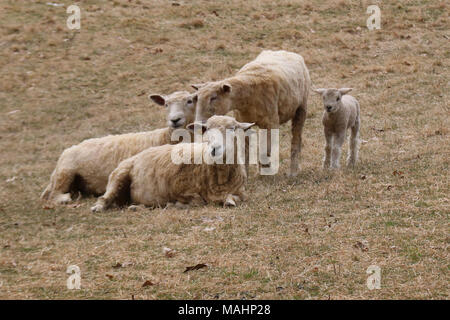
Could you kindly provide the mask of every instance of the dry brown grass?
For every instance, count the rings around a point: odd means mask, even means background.
[[[119,0],[111,1],[79,1],[82,9],[82,29],[76,33],[65,28],[65,8],[50,7],[43,1],[0,0],[0,151],[0,298],[149,298],[226,299],[231,298],[316,299],[383,299],[400,298],[449,299],[449,173],[449,13],[446,1],[382,1],[382,29],[370,32],[365,26],[367,1],[183,1],[176,7],[168,1]],[[275,177],[251,177],[249,181],[250,201],[233,210],[211,206],[183,211],[168,209],[115,210],[93,216],[88,210],[94,199],[81,200],[74,206],[44,209],[38,199],[62,150],[86,138],[163,127],[164,110],[147,102],[147,94],[188,88],[188,84],[229,76],[265,48],[296,51],[304,56],[316,87],[351,86],[362,107],[362,134],[361,160],[356,170],[325,174],[321,169],[324,141],[321,125],[321,101],[312,95],[305,133],[301,175],[294,179],[287,179],[289,126],[282,127],[281,172]],[[82,270],[82,291],[67,291],[65,269],[75,263]],[[367,266],[374,264],[382,267],[382,290],[369,291],[365,284]],[[208,268],[183,273],[186,267],[205,262]],[[162,250],[165,246],[177,251],[167,256]],[[117,263],[132,263],[122,268],[112,268]],[[149,279],[154,285],[141,287]]]

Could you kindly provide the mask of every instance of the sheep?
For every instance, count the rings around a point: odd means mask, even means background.
[[[222,115],[234,110],[237,121],[253,122],[263,129],[268,129],[267,141],[271,141],[270,129],[278,129],[280,125],[292,119],[291,163],[289,176],[297,176],[299,169],[299,157],[301,152],[303,127],[306,119],[307,104],[311,82],[308,70],[304,62],[303,57],[295,53],[284,51],[262,51],[257,58],[244,66],[233,76],[223,80],[191,86],[198,91],[196,121],[203,121],[214,114]],[[270,143],[267,152],[270,158]]]
[[[54,202],[58,204],[64,204],[72,201],[71,192],[78,191],[88,194],[100,195],[105,192],[109,174],[115,169],[120,162],[150,147],[173,143],[171,136],[174,130],[180,128],[193,121],[195,110],[195,101],[192,94],[185,91],[179,91],[166,96],[154,94],[148,97],[154,102],[167,108],[167,117],[168,127],[146,132],[132,133],[117,135],[111,135],[100,138],[89,139],[67,149],[62,153],[51,176],[50,183],[41,195],[41,199]]]
[[[344,142],[347,130],[351,128],[351,134],[349,140],[349,152],[347,160],[347,166],[354,166],[358,159],[359,132],[360,130],[360,106],[358,101],[352,96],[346,94],[352,90],[351,88],[331,89],[320,88],[313,91],[322,95],[324,107],[324,111],[322,120],[326,140],[325,153],[323,164],[324,169],[331,167],[335,169],[339,167],[340,158],[342,146]]]
[[[228,129],[234,136],[237,129],[248,130],[254,123],[241,123],[229,116],[214,116],[205,123],[199,125],[206,129],[204,136],[206,142],[200,143],[184,143],[176,145],[167,145],[150,148],[120,163],[118,167],[111,173],[105,194],[99,198],[95,205],[91,208],[91,212],[101,212],[110,207],[124,192],[128,194],[132,203],[154,207],[170,205],[182,206],[205,203],[221,203],[225,206],[235,206],[237,202],[246,200],[245,187],[246,175],[245,166],[236,162],[229,164],[223,163],[223,158],[234,146],[223,139],[216,139],[217,134],[223,137]],[[176,162],[174,157],[188,154],[189,158],[187,162]],[[205,160],[198,163],[195,159],[198,155]],[[190,124],[188,128],[193,129],[195,124]]]

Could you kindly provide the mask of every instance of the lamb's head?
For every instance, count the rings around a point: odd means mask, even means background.
[[[211,117],[205,122],[198,122],[188,125],[188,129],[194,130],[194,127],[202,129],[203,135],[203,141],[206,142],[208,147],[207,152],[211,159],[217,161],[224,158],[228,152],[235,152],[235,143],[234,145],[237,130],[241,129],[245,131],[253,126],[255,123],[243,123],[236,121],[233,117],[216,115]]]
[[[209,82],[204,84],[198,85],[191,85],[194,89],[198,90],[197,95],[198,99],[197,103],[197,107],[195,119],[198,122],[203,122],[207,119],[214,115],[224,115],[230,111],[232,106],[232,102],[231,95],[232,88],[230,84],[224,81],[219,81],[215,82]]]
[[[338,111],[342,106],[342,96],[351,91],[353,89],[349,88],[344,88],[336,89],[332,88],[330,89],[326,89],[320,88],[322,89],[315,89],[314,92],[321,94],[323,101],[324,106],[324,110],[329,113],[334,113]]]
[[[152,101],[161,106],[165,106],[167,109],[167,122],[168,126],[174,129],[181,128],[185,128],[187,124],[188,124],[194,121],[197,98],[197,96],[186,91],[178,91],[166,96],[157,94],[151,94],[149,97]]]

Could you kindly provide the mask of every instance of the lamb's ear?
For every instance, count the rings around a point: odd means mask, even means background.
[[[195,128],[201,128],[203,134],[206,131],[207,127],[206,128],[206,123],[198,122],[193,122],[195,123],[190,123],[186,128],[191,131],[194,132],[195,132]]]
[[[191,87],[195,89],[196,90],[198,90],[204,86],[206,85],[204,84],[191,84]]]
[[[151,94],[150,96],[149,94],[149,99],[156,103],[157,104],[163,106],[165,105],[165,97],[161,95],[155,94]]]
[[[337,90],[342,94],[340,95],[344,95],[353,90],[351,89],[353,88],[341,88]]]
[[[229,84],[226,83],[222,85],[222,91],[225,93],[227,93],[231,92],[232,88],[233,87]]]
[[[327,89],[320,88],[318,89],[313,89],[313,92],[317,93],[322,95],[326,90]]]
[[[255,123],[244,123],[238,122],[238,127],[244,130],[244,131],[250,129],[251,127],[255,125]]]

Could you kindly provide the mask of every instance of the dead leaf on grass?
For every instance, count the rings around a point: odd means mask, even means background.
[[[152,281],[148,280],[144,282],[142,286],[143,287],[153,286],[154,284]]]
[[[186,270],[182,273],[184,273],[194,270],[198,270],[203,268],[207,268],[207,265],[205,264],[196,264],[198,265],[186,267]]]
[[[368,242],[365,240],[361,241],[357,241],[354,245],[353,247],[359,249],[364,252],[367,252],[368,250]]]
[[[131,262],[126,262],[122,263],[118,262],[111,267],[117,269],[120,268],[124,268],[128,266],[132,266],[134,264]]]

